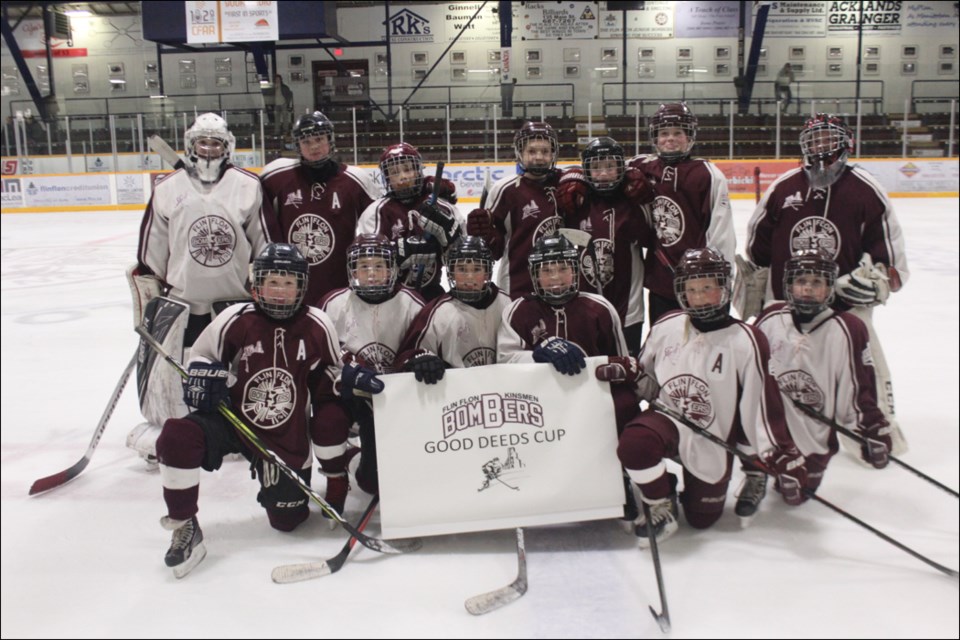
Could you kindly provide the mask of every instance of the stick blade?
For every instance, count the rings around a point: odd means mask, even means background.
[[[79,475],[89,462],[88,458],[81,459],[81,461],[67,469],[51,475],[36,480],[31,486],[29,490],[29,495],[36,495],[58,487],[65,484]]]
[[[467,611],[473,615],[479,616],[501,608],[515,601],[525,594],[527,590],[527,584],[526,580],[518,580],[513,583],[493,591],[468,598],[464,603]]]
[[[343,562],[334,569],[331,565],[334,559],[328,561],[324,561],[305,563],[290,564],[278,566],[273,569],[271,573],[271,577],[274,582],[278,584],[285,584],[303,581],[321,577],[335,573],[342,566]]]

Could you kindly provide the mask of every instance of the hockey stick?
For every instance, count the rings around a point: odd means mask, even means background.
[[[244,438],[248,441],[267,459],[274,464],[303,490],[305,494],[316,502],[327,516],[339,523],[348,532],[358,538],[359,542],[370,549],[383,553],[403,553],[415,550],[421,546],[421,541],[415,540],[392,544],[380,539],[367,536],[347,521],[318,493],[309,486],[300,475],[290,468],[276,453],[272,451],[252,429],[236,416],[224,401],[218,405],[218,410]],[[164,350],[162,346],[141,325],[135,329],[146,343],[175,368],[181,377],[186,379],[188,375],[182,364]]]
[[[527,573],[524,534],[523,529],[518,527],[516,531],[517,555],[518,559],[518,577],[510,584],[495,590],[468,598],[464,604],[468,612],[474,615],[482,615],[502,607],[520,598],[527,590]]]
[[[193,165],[188,158],[181,157],[176,151],[169,146],[167,142],[158,135],[155,134],[148,137],[147,142],[150,149],[156,153],[175,170],[178,168],[178,165],[182,166],[189,171],[193,171]]]
[[[484,186],[480,199],[479,209],[485,209],[486,202],[488,197],[490,184],[490,171],[489,167],[485,167],[485,177]]]
[[[748,454],[736,448],[714,434],[699,426],[688,419],[682,414],[654,400],[649,405],[658,411],[667,415],[703,436],[732,454],[740,458],[749,466],[776,478],[777,474],[767,465],[755,459]],[[960,577],[960,573],[936,562],[917,552],[828,501],[817,495],[814,491],[805,488],[801,491],[807,497],[822,504],[833,511],[866,529],[884,540],[950,577]]]
[[[519,488],[510,485],[504,481],[498,476],[494,477],[502,484],[513,490],[519,490]]]
[[[761,196],[761,183],[760,179],[761,173],[761,169],[758,165],[754,169],[755,191],[755,202],[759,203]]]
[[[111,416],[116,407],[128,380],[137,362],[139,346],[119,379],[111,397],[103,412],[86,451],[82,458],[68,468],[55,474],[38,479],[30,486],[29,495],[35,495],[63,485],[79,475],[89,463]]]
[[[650,544],[651,555],[653,560],[657,582],[661,605],[662,613],[658,613],[652,606],[648,605],[649,610],[657,622],[660,628],[663,633],[669,633],[671,626],[666,597],[664,582],[657,540],[653,527],[652,519],[649,506],[641,495],[641,502],[646,524],[647,534]]]
[[[434,206],[437,201],[442,180],[442,174],[445,163],[441,161],[437,163],[433,186],[433,190],[428,200],[428,206]],[[425,270],[425,265],[421,264],[416,266],[415,288],[418,292],[421,288]],[[427,240],[431,239],[432,235],[424,230],[423,237]]]
[[[794,405],[804,413],[818,421],[853,440],[863,445],[869,446],[867,438],[833,421],[817,411],[812,407],[803,403],[796,399],[790,398]],[[904,462],[898,458],[888,453],[888,457],[890,461],[895,463],[919,477],[929,482],[944,491],[960,499],[960,494],[910,465]]]
[[[271,575],[273,582],[280,584],[292,583],[321,577],[335,573],[341,569],[355,546],[358,538],[351,536],[337,555],[325,560],[317,562],[299,563],[277,566],[272,570]],[[363,531],[371,518],[379,501],[379,495],[375,494],[362,515],[356,527],[359,531]]]

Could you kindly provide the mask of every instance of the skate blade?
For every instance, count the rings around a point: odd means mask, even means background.
[[[172,568],[173,574],[177,579],[181,579],[193,570],[206,556],[206,548],[202,541],[193,550],[188,558],[182,563]]]

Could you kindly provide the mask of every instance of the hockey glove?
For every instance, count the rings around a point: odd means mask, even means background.
[[[585,366],[585,359],[583,353],[577,345],[561,338],[551,336],[539,343],[533,350],[533,358],[536,363],[551,363],[557,371],[565,375],[577,375]]]
[[[414,373],[417,381],[430,385],[435,384],[444,377],[445,367],[443,360],[430,351],[422,350],[406,362],[405,369]]]
[[[408,270],[418,265],[427,265],[435,261],[436,257],[440,250],[440,246],[434,238],[429,239],[413,236],[406,238],[401,238],[397,240],[398,259],[399,265],[401,270]]]
[[[736,254],[735,259],[737,270],[733,295],[733,306],[739,314],[742,320],[746,320],[753,316],[758,316],[762,310],[769,274],[769,267],[759,267],[741,256]]]
[[[792,445],[788,447],[775,449],[765,457],[764,462],[775,473],[777,480],[776,485],[784,500],[788,505],[795,506],[802,504],[806,499],[803,493],[807,480],[807,473],[804,456]]]
[[[560,178],[555,194],[558,213],[563,216],[570,216],[577,212],[584,204],[589,194],[589,183],[585,180],[581,167],[571,167],[564,170]]]
[[[441,182],[438,191],[438,198],[443,199],[453,205],[457,204],[458,198],[456,194],[456,187],[454,183],[449,180],[441,178]],[[424,191],[427,193],[432,193],[435,178],[432,176],[427,176],[424,180]]]
[[[656,193],[653,186],[647,179],[645,174],[639,169],[632,167],[628,167],[625,171],[624,175],[623,190],[624,196],[628,199],[639,205],[644,205],[653,202],[656,197]]]
[[[442,247],[446,247],[460,232],[458,223],[454,217],[443,210],[438,206],[425,202],[419,207],[415,216],[421,228],[436,239]]]
[[[883,422],[860,430],[860,435],[865,439],[865,443],[861,445],[861,458],[875,468],[880,469],[884,468],[889,463],[889,454],[892,447],[891,430],[887,422]]]
[[[884,264],[874,264],[870,255],[865,253],[861,259],[858,267],[853,271],[838,278],[836,282],[836,291],[838,296],[849,305],[858,306],[871,306],[885,303],[890,293],[889,279]]]
[[[643,369],[640,365],[637,359],[631,356],[609,356],[607,364],[598,365],[595,369],[595,375],[597,379],[615,384],[628,383],[637,383],[643,374]]]
[[[183,396],[185,404],[202,412],[214,412],[221,401],[229,401],[228,372],[222,364],[197,361],[190,364],[187,371],[187,376],[183,381]]]
[[[384,388],[384,384],[377,376],[377,372],[363,366],[355,360],[349,358],[343,365],[340,383],[340,393],[342,398],[349,399],[359,396],[363,397],[380,393]]]
[[[477,208],[469,213],[467,219],[467,235],[480,237],[489,243],[494,233],[494,229],[490,212],[486,209],[481,209]]]

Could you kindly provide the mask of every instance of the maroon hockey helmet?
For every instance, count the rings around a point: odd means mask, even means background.
[[[524,173],[528,173],[534,176],[542,176],[548,174],[555,166],[559,151],[559,141],[557,133],[552,126],[545,122],[538,122],[528,121],[515,133],[514,144],[517,162]],[[524,151],[529,143],[535,141],[545,141],[549,144],[550,158],[542,156],[535,158],[530,162],[525,162],[523,157]]]
[[[835,296],[835,285],[839,271],[837,264],[827,249],[821,247],[797,250],[785,264],[783,280],[784,297],[788,303],[800,316],[812,318],[830,306]],[[794,284],[802,285],[794,292]]]
[[[348,285],[360,298],[368,302],[378,302],[388,299],[394,291],[398,275],[398,262],[394,244],[381,234],[359,234],[347,250],[347,267]],[[365,258],[382,259],[382,263],[378,260],[365,260]]]
[[[728,314],[731,294],[731,266],[718,251],[708,247],[686,250],[675,268],[674,289],[676,297],[681,307],[693,318],[706,321],[718,320]],[[693,288],[703,297],[708,297],[714,287],[720,291],[715,301],[702,304],[691,302],[690,297]],[[709,278],[715,279],[715,284],[687,285],[691,281]]]
[[[804,171],[813,188],[823,189],[833,184],[840,176],[845,166],[850,152],[854,145],[854,133],[840,117],[824,113],[819,113],[805,122],[799,138],[803,160]]]
[[[384,186],[388,197],[404,201],[410,200],[421,195],[424,180],[423,173],[422,159],[418,150],[413,146],[404,142],[387,147],[381,155],[379,165]],[[392,182],[391,176],[395,177]]]
[[[648,129],[651,143],[656,153],[663,161],[668,163],[677,162],[688,158],[696,139],[698,122],[697,118],[684,102],[662,103],[657,111],[650,119]],[[662,143],[659,139],[662,130],[678,128],[686,135],[687,141],[685,145],[666,141]]]

